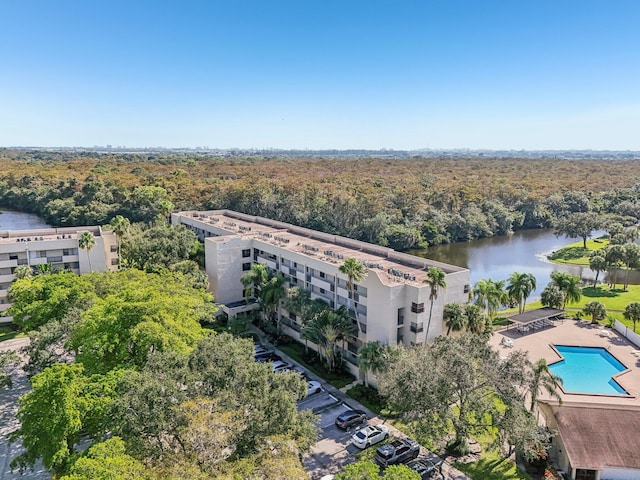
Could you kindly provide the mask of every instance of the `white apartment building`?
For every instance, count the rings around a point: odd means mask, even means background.
[[[448,303],[466,303],[468,299],[470,273],[468,269],[398,252],[392,249],[300,227],[268,219],[226,210],[198,212],[181,212],[172,214],[172,223],[184,225],[196,233],[205,245],[206,270],[216,302],[223,305],[223,310],[232,315],[235,308],[245,308],[243,287],[240,279],[254,262],[265,264],[272,272],[283,272],[290,286],[298,286],[311,292],[311,298],[322,298],[333,308],[348,304],[347,278],[337,270],[347,258],[354,258],[365,266],[367,273],[364,279],[355,286],[355,298],[349,308],[357,308],[359,326],[357,339],[349,343],[345,358],[355,365],[358,347],[365,342],[377,340],[386,344],[418,344],[430,341],[443,332],[443,306]],[[427,339],[426,334],[430,305],[430,287],[424,283],[428,267],[440,267],[446,274],[446,287],[434,301],[432,319]],[[285,332],[298,340],[301,326],[293,313],[282,311]]]
[[[103,272],[109,270],[118,270],[118,260],[116,238],[113,232],[103,232],[99,226],[88,226],[86,227],[72,227],[26,230],[0,231],[0,315],[10,307],[7,297],[9,287],[15,278],[15,270],[18,266],[23,265],[31,267],[35,270],[37,265],[49,264],[52,271],[67,270],[80,274],[95,271]],[[79,249],[78,238],[84,231],[89,231],[94,235],[95,245],[90,251]],[[0,316],[0,323],[8,323],[12,321],[12,317],[6,316]]]

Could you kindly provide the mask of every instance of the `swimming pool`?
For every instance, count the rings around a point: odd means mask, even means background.
[[[628,368],[604,348],[598,347],[584,347],[556,345],[554,347],[564,359],[549,365],[550,370],[563,380],[562,388],[565,392],[576,393],[614,395],[629,395],[612,377]]]

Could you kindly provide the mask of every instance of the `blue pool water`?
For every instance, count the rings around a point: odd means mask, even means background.
[[[628,393],[611,377],[627,368],[605,349],[598,347],[582,347],[555,345],[556,350],[565,358],[548,366],[550,370],[563,380],[563,389],[567,392],[577,393],[598,394],[619,395]]]

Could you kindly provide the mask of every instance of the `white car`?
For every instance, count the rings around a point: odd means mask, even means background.
[[[370,425],[360,429],[352,435],[352,441],[355,446],[361,449],[364,449],[371,445],[378,443],[389,437],[389,428],[385,425]]]
[[[287,369],[291,367],[291,365],[286,362],[282,361],[276,361],[272,363],[272,367],[274,372],[279,372]]]
[[[311,381],[307,382],[307,396],[317,393],[321,392],[321,386],[320,382],[314,381]]]

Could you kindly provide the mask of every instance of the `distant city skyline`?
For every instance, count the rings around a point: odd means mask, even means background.
[[[0,31],[0,146],[62,146],[193,147],[256,149],[361,149],[616,150],[640,150],[640,29],[640,3],[635,0],[573,0],[532,2],[453,0],[285,0],[92,2],[35,0],[0,4],[3,27]]]

